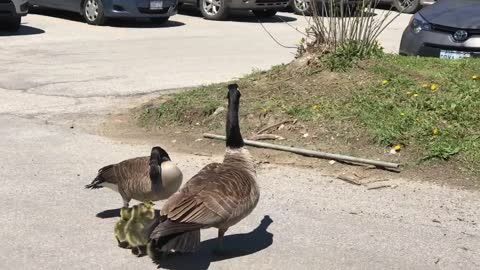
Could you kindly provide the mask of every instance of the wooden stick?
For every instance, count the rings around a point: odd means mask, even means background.
[[[393,168],[398,169],[401,165],[394,163],[372,160],[343,155],[329,153],[304,149],[272,144],[263,142],[259,142],[248,140],[244,140],[245,144],[248,145],[257,147],[277,150],[289,152],[298,154],[306,156],[323,158],[341,161],[345,161],[355,163],[367,164],[385,168]],[[211,139],[226,140],[226,136],[204,133],[203,137]]]

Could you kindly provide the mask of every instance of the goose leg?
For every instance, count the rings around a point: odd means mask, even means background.
[[[229,228],[219,228],[218,233],[218,245],[214,252],[219,255],[223,255],[224,253],[224,248],[223,241],[224,235],[228,229]]]

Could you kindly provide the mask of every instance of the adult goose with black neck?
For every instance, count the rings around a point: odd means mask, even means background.
[[[90,184],[85,186],[87,189],[95,189],[107,187],[119,192],[123,200],[123,206],[128,207],[130,200],[133,199],[143,202],[163,200],[168,198],[179,189],[182,183],[183,175],[180,169],[171,160],[169,154],[162,148],[157,146],[152,148],[150,156],[138,157],[126,160],[119,163],[106,166],[100,169],[97,176]]]
[[[239,120],[239,104],[241,95],[236,84],[230,84],[228,88],[228,109],[226,123],[226,152],[222,163],[210,163],[202,169],[187,182],[184,187],[167,200],[162,209],[159,219],[147,231],[150,237],[148,248],[149,255],[153,256],[159,252],[165,253],[176,252],[192,252],[198,249],[200,242],[200,229],[213,227],[218,229],[218,251],[223,251],[223,237],[228,228],[236,224],[250,214],[256,206],[259,200],[259,190],[256,180],[256,173],[254,161],[246,148],[240,131]]]

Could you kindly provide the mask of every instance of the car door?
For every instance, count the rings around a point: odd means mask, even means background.
[[[38,5],[42,7],[46,7],[55,9],[64,10],[65,8],[64,1],[62,0],[36,0],[34,1],[30,1],[30,3]]]
[[[76,12],[80,12],[81,8],[81,0],[58,0],[62,2],[63,2],[64,8],[68,10]]]

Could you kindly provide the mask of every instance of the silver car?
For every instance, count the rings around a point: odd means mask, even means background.
[[[27,15],[28,11],[29,3],[28,5],[28,0],[0,0],[0,29],[4,29],[8,31],[16,31],[20,28],[21,22],[21,17]]]
[[[421,10],[414,15],[404,32],[401,41],[399,53],[402,55],[411,55],[437,57],[449,59],[453,59],[473,57],[480,57],[480,0],[441,0],[436,4]]]
[[[378,2],[383,3],[388,3],[395,7],[398,11],[411,14],[414,13],[420,9],[424,6],[431,5],[437,2],[437,0],[381,0]]]
[[[349,5],[351,10],[356,8],[354,7],[370,5],[386,4],[391,5],[401,12],[410,14],[414,13],[424,6],[430,5],[436,3],[438,0],[315,0],[319,8],[326,6],[330,6],[330,3],[333,3],[346,6]],[[312,12],[311,7],[311,0],[290,0],[289,5],[293,12],[300,15],[304,14],[307,15],[311,15]]]
[[[177,8],[178,0],[30,0],[31,6],[70,11],[80,13],[85,19],[88,24],[97,25],[101,25],[105,24],[108,18],[148,18],[155,23],[166,23],[169,19],[169,17],[175,15],[177,12]]]

